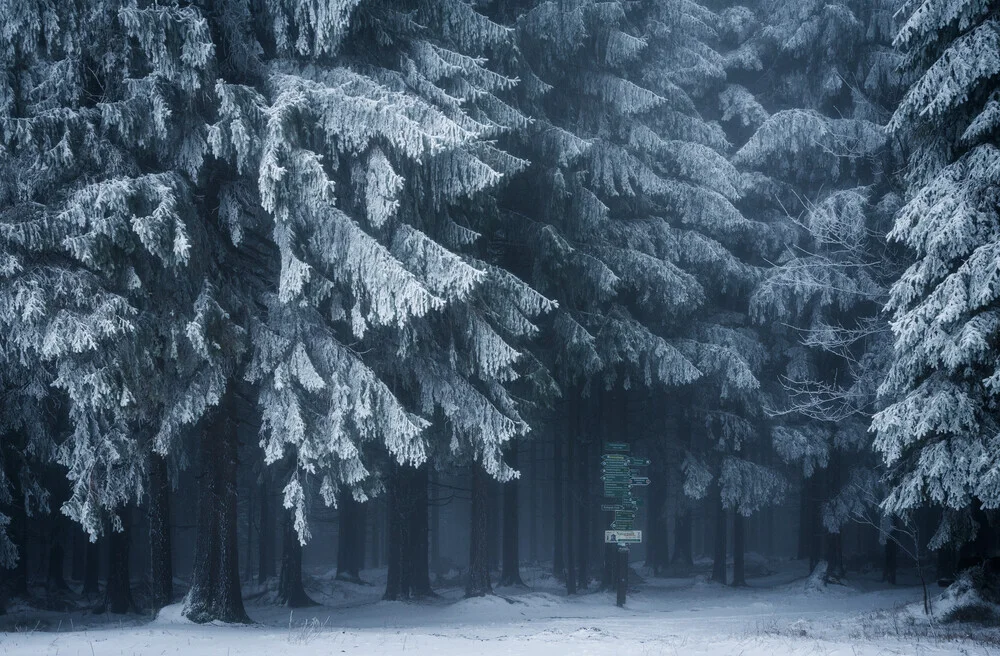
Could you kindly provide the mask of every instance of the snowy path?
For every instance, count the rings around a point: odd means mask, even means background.
[[[909,637],[895,625],[864,620],[874,611],[894,608],[920,600],[920,588],[909,586],[888,589],[867,580],[852,581],[850,588],[834,586],[823,592],[806,592],[802,581],[790,573],[753,581],[756,587],[735,590],[689,580],[655,580],[642,585],[625,610],[615,608],[611,594],[595,593],[567,599],[546,581],[533,581],[534,590],[500,590],[502,597],[463,600],[459,589],[446,589],[439,600],[423,603],[378,602],[379,587],[334,583],[312,590],[324,606],[290,612],[269,606],[249,606],[250,614],[258,624],[249,627],[197,626],[182,622],[173,606],[152,622],[100,622],[92,618],[83,630],[65,631],[65,625],[46,631],[0,633],[0,655],[119,656],[145,655],[220,656],[254,656],[354,654],[369,656],[396,654],[461,656],[538,655],[705,656],[805,655],[842,656],[978,654],[1000,653],[994,647],[965,641],[945,641]]]

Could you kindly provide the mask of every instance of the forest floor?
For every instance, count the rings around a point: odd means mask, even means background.
[[[416,602],[381,602],[384,569],[364,572],[371,584],[361,585],[335,581],[331,573],[309,576],[308,591],[322,605],[291,611],[268,603],[268,589],[247,592],[247,607],[254,626],[194,625],[181,619],[179,605],[165,608],[156,619],[134,616],[102,616],[81,612],[55,613],[14,606],[0,621],[0,655],[118,656],[176,654],[187,656],[325,656],[330,654],[478,656],[507,655],[735,656],[776,655],[870,656],[881,655],[932,656],[948,654],[1000,654],[1000,628],[929,622],[920,611],[922,592],[914,577],[906,575],[899,586],[880,584],[877,573],[852,575],[843,585],[814,586],[806,575],[804,563],[794,561],[760,569],[747,588],[732,588],[706,582],[704,575],[686,578],[648,578],[636,584],[625,609],[615,607],[613,594],[594,591],[567,598],[558,582],[538,568],[525,567],[525,588],[499,588],[495,597],[464,599],[460,585],[441,582],[438,598]]]

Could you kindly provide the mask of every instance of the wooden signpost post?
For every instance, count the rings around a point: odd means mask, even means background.
[[[628,577],[629,544],[642,543],[642,530],[634,530],[634,522],[639,501],[632,496],[631,487],[650,485],[649,477],[637,475],[640,473],[636,468],[648,466],[650,462],[647,458],[630,457],[628,443],[605,443],[602,458],[602,473],[601,477],[604,487],[605,502],[601,507],[603,511],[614,512],[614,517],[609,530],[605,530],[605,544],[617,544],[615,569],[616,573],[617,606],[624,607],[626,600]]]

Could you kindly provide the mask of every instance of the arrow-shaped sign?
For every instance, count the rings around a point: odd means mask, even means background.
[[[648,486],[650,483],[650,479],[647,477],[632,477],[630,483],[633,486]]]
[[[629,462],[631,466],[638,466],[640,467],[645,466],[649,466],[651,463],[649,459],[640,457],[630,457]]]

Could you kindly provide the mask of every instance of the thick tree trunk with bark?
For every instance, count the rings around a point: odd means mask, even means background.
[[[258,554],[258,582],[263,582],[275,575],[275,564],[273,551],[275,542],[271,492],[271,471],[265,466],[260,475],[260,480]]]
[[[574,532],[574,513],[576,506],[573,499],[575,490],[574,486],[575,478],[573,465],[574,461],[576,436],[578,435],[578,413],[574,402],[573,411],[573,430],[567,435],[566,448],[567,475],[566,480],[567,496],[566,505],[565,522],[566,576],[566,589],[568,595],[577,594],[577,558],[579,546],[575,544],[576,536]]]
[[[77,525],[73,530],[71,562],[71,578],[73,581],[82,582],[85,576],[86,562],[86,545],[89,538],[84,531]]]
[[[396,466],[389,480],[388,499],[389,524],[388,529],[388,570],[385,599],[391,600],[432,595],[429,565],[429,499],[428,495],[429,467],[425,465],[417,469]]]
[[[536,440],[532,440],[529,447],[530,483],[529,508],[528,512],[529,518],[529,559],[532,564],[537,563],[539,554],[538,545],[539,540],[538,531],[538,508],[541,491],[539,490],[538,461],[537,455],[538,447]]]
[[[557,578],[561,578],[565,575],[563,509],[564,505],[563,494],[563,471],[562,462],[563,458],[562,449],[563,436],[559,434],[557,429],[553,437],[553,477],[552,500],[553,554],[553,575]]]
[[[733,550],[734,566],[732,586],[737,587],[743,587],[747,586],[745,574],[745,529],[746,519],[737,512],[733,512]]]
[[[148,508],[150,556],[150,604],[153,609],[157,610],[171,603],[173,596],[173,578],[170,509],[170,484],[166,460],[158,454],[150,455],[149,470],[149,504]]]
[[[131,526],[130,508],[121,510],[122,531],[111,530],[109,537],[109,568],[104,600],[97,612],[109,612],[117,614],[129,613],[137,610],[133,600],[130,583],[129,553]]]
[[[885,551],[883,573],[882,581],[895,585],[897,581],[898,553],[898,546],[897,542],[899,535],[893,524],[890,524],[889,533],[885,542]]]
[[[302,574],[302,554],[303,548],[294,525],[294,510],[290,509],[285,512],[282,536],[282,554],[278,590],[278,603],[291,608],[300,608],[318,605],[305,593]]]
[[[589,445],[582,440],[578,446],[577,501],[578,509],[577,532],[577,583],[578,589],[585,589],[589,586],[590,575],[589,571],[590,519],[589,486],[590,477],[589,462]]]
[[[98,541],[90,541],[89,536],[85,549],[85,564],[84,581],[82,595],[89,597],[99,593],[99,569],[100,547]]]
[[[57,538],[51,544],[49,550],[48,570],[46,584],[47,589],[51,591],[68,591],[69,587],[65,580],[64,571],[64,567],[65,551],[60,540]]]
[[[18,560],[12,573],[11,594],[16,597],[26,598],[29,594],[28,578],[29,562],[28,537],[28,518],[24,508],[24,503],[18,487],[15,491],[15,503],[11,515],[10,534],[18,552]]]
[[[409,479],[410,485],[409,492],[410,504],[409,531],[410,539],[408,543],[409,551],[408,563],[411,569],[410,582],[410,595],[418,597],[429,596],[433,594],[430,581],[429,558],[429,499],[428,494],[429,466],[425,464],[410,472]]]
[[[199,623],[218,621],[230,623],[251,623],[243,604],[239,576],[237,530],[237,456],[238,444],[234,411],[234,390],[230,388],[200,437],[200,467],[198,525],[191,587],[185,600],[183,615],[192,621]]]
[[[489,566],[491,573],[499,571],[500,567],[501,541],[501,509],[502,485],[491,477],[489,477],[487,491],[487,546]]]
[[[803,476],[800,484],[799,503],[799,526],[796,556],[797,560],[803,560],[809,557],[810,543],[810,534],[809,489],[810,483],[808,479]]]
[[[674,551],[671,560],[672,565],[687,568],[693,567],[693,551],[692,547],[693,529],[693,518],[691,509],[687,509],[677,513],[675,520],[674,543]]]
[[[440,517],[441,495],[439,483],[439,475],[436,470],[432,470],[429,474],[430,489],[434,492],[432,498],[429,491],[430,517],[429,537],[430,547],[430,552],[429,556],[430,564],[436,567],[440,560],[441,555],[440,548],[440,530],[441,524]]]
[[[382,566],[385,535],[384,501],[380,500],[370,503],[371,507],[370,511],[372,528],[371,529],[371,551],[370,556],[373,568]]]
[[[822,524],[820,514],[821,504],[822,476],[820,471],[816,471],[808,481],[806,489],[806,498],[802,500],[806,505],[806,553],[809,560],[809,571],[813,571],[822,557],[823,535],[824,530]]]
[[[715,507],[715,528],[713,536],[713,559],[712,580],[723,584],[727,584],[727,513],[722,503],[721,490],[716,482],[714,503]]]
[[[647,516],[647,526],[648,540],[646,564],[651,567],[655,576],[661,576],[670,565],[669,551],[669,540],[666,515],[667,487],[665,468],[658,468],[653,471],[649,488],[649,504]]]
[[[388,601],[408,598],[410,589],[410,569],[408,561],[410,552],[407,546],[410,540],[409,499],[407,480],[407,470],[398,465],[393,465],[388,483],[386,508],[388,516],[387,529],[387,577],[386,588],[383,598]]]
[[[472,466],[470,541],[469,575],[465,593],[466,597],[486,596],[493,593],[490,577],[488,546],[488,517],[487,502],[489,479],[488,475],[479,463],[475,462]]]
[[[361,504],[356,501],[350,491],[344,491],[339,495],[338,504],[338,528],[337,579],[356,582],[360,581],[360,571],[362,564],[364,544],[364,539],[359,540],[357,534],[365,530],[363,522],[364,518],[361,511]]]
[[[845,574],[843,555],[843,547],[842,532],[831,533],[826,530],[822,520],[822,505],[817,510],[817,517],[818,529],[825,546],[825,558],[828,563],[828,576],[840,580]],[[825,499],[833,499],[839,494],[841,482],[841,455],[836,451],[831,455],[825,478]]]
[[[519,568],[519,529],[518,486],[521,479],[513,479],[504,484],[503,493],[502,568],[500,586],[523,586]],[[510,444],[507,454],[507,462],[510,467],[517,469],[519,464],[518,445],[515,441]]]

